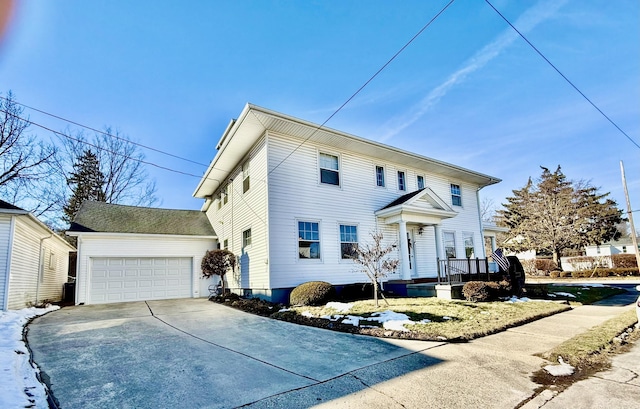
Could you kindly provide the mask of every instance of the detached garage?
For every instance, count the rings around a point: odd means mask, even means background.
[[[93,304],[178,298],[207,297],[209,284],[213,284],[212,279],[202,279],[200,265],[205,252],[217,247],[217,237],[205,214],[199,211],[149,208],[108,204],[100,202],[84,202],[67,234],[77,237],[78,255],[76,289],[76,304]]]

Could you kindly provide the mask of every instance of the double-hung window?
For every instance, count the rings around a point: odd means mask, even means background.
[[[452,204],[456,206],[462,206],[461,190],[460,185],[455,184],[451,184],[450,186],[451,192],[451,196]]]
[[[384,167],[382,166],[376,166],[376,185],[379,187],[383,187],[385,186],[385,182]]]
[[[356,254],[357,242],[357,226],[353,225],[340,225],[340,234],[341,256],[342,259],[351,259],[355,258]]]
[[[339,158],[337,156],[324,153],[320,153],[319,157],[320,173],[320,183],[335,185],[340,186],[339,162]]]
[[[417,175],[417,186],[419,190],[422,189],[424,189],[424,177],[421,175]]]
[[[463,232],[463,239],[465,250],[465,254],[466,258],[470,258],[474,257],[474,250],[473,233],[467,232]]]
[[[406,189],[406,185],[405,172],[401,171],[399,171],[397,172],[398,182],[398,190],[403,191],[407,190]]]
[[[249,166],[249,162],[248,160],[243,164],[242,168],[243,182],[243,193],[245,193],[249,190],[250,186],[250,177]]]
[[[251,245],[252,239],[251,229],[247,229],[242,232],[242,247],[243,249]]]
[[[298,221],[298,257],[301,259],[319,259],[320,257],[319,223],[315,222],[310,222]]]
[[[443,239],[446,258],[456,258],[455,233],[453,232],[443,232]]]
[[[229,191],[229,185],[227,184],[223,190],[222,197],[223,195],[223,204],[227,204],[228,203]]]

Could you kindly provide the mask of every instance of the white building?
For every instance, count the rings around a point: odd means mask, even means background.
[[[229,249],[238,256],[240,264],[237,274],[229,276],[229,287],[239,292],[281,301],[286,300],[291,289],[305,281],[321,280],[337,285],[367,281],[363,273],[357,273],[349,251],[352,245],[370,241],[370,232],[382,231],[386,241],[397,245],[396,257],[401,261],[399,270],[387,279],[406,282],[437,277],[439,258],[485,258],[478,195],[480,188],[499,182],[497,178],[372,141],[248,104],[239,117],[228,125],[217,146],[218,151],[193,195],[206,201],[202,207],[213,227],[221,247]]]

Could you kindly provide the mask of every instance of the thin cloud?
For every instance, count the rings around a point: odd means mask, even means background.
[[[406,114],[393,118],[387,122],[387,128],[391,128],[379,140],[385,141],[395,136],[417,121],[443,98],[454,86],[463,82],[469,75],[485,66],[516,40],[520,36],[509,27],[495,40],[481,49],[459,69],[449,76],[447,80],[435,88],[425,97],[410,109]],[[514,24],[522,33],[528,32],[544,21],[554,16],[557,11],[567,1],[543,0],[522,14]]]

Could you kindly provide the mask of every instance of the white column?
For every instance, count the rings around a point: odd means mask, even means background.
[[[407,240],[407,230],[405,221],[399,221],[399,246],[401,266],[401,276],[403,280],[410,280],[411,276],[408,245]]]
[[[442,245],[442,237],[441,226],[438,224],[434,226],[435,235],[436,255],[438,260],[444,259],[445,255],[443,254]]]
[[[496,250],[496,237],[494,236],[490,236],[491,248],[492,252]]]

